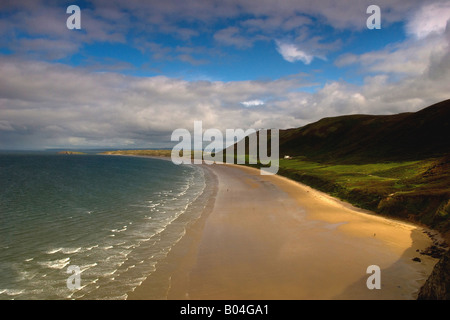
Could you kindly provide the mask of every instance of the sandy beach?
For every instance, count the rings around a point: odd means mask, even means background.
[[[169,253],[166,259],[157,265],[157,270],[129,295],[127,299],[415,299],[419,289],[431,272],[437,260],[420,254],[415,251],[425,249],[433,243],[422,228],[410,224],[381,217],[360,210],[313,189],[280,176],[261,176],[259,170],[235,165],[203,165],[215,190],[200,218],[190,225],[184,236]],[[381,289],[368,290],[366,283],[369,276],[366,271],[371,264],[381,267]],[[420,257],[421,262],[412,261],[413,257]]]

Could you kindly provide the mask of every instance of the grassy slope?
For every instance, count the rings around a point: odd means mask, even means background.
[[[361,163],[414,160],[418,160],[441,156],[450,152],[450,99],[416,112],[382,116],[364,115],[354,115],[326,118],[300,128],[284,130],[280,130],[280,155],[305,156],[318,162]]]
[[[300,157],[287,160],[281,158],[279,174],[309,185],[315,188],[347,201],[356,206],[384,214],[421,223],[446,232],[450,231],[450,157],[435,158],[417,161],[405,161],[367,164],[326,164],[310,161]]]

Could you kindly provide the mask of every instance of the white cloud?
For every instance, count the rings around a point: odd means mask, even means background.
[[[33,54],[42,47],[42,54],[51,59],[58,59],[68,57],[80,51],[85,45],[96,42],[125,43],[134,35],[144,35],[149,39],[154,39],[155,34],[171,35],[184,44],[189,44],[192,39],[200,35],[213,36],[218,43],[234,46],[240,49],[250,48],[257,40],[269,41],[283,37],[288,33],[293,39],[302,27],[312,31],[316,22],[338,29],[361,30],[365,28],[367,16],[365,10],[371,1],[340,0],[322,0],[318,3],[313,3],[309,0],[284,0],[281,5],[271,0],[247,1],[199,0],[186,1],[172,0],[159,1],[117,0],[96,0],[87,8],[82,8],[82,32],[71,32],[64,26],[67,15],[55,1],[47,0],[28,1],[24,0],[1,2],[5,18],[0,20],[0,44],[9,49],[17,50],[22,44],[20,40],[22,36],[35,40],[43,39],[52,41],[53,52],[49,52],[49,46],[38,46],[39,40],[23,48],[34,47]],[[308,64],[316,57],[321,57],[329,50],[329,46],[334,47],[340,43],[326,43],[302,42],[301,48],[296,40],[295,44],[287,44],[280,48],[287,62],[301,61]],[[378,0],[378,4],[382,9],[383,25],[405,20],[406,13],[421,5],[422,0]],[[442,29],[443,16],[434,16],[435,12],[448,12],[441,9],[446,3],[433,7],[433,20],[427,30]],[[205,57],[189,56],[185,54],[177,58],[195,64],[203,63]],[[419,15],[413,20],[424,22],[426,17]],[[236,25],[224,26],[224,22],[232,22]],[[160,55],[170,60],[176,57]],[[130,44],[141,49],[137,43]],[[213,51],[206,55],[215,55]],[[216,30],[219,25],[222,29]],[[16,38],[19,33],[21,37]]]
[[[391,44],[380,50],[366,52],[359,55],[351,53],[347,53],[342,55],[335,60],[335,65],[341,67],[355,65],[359,66],[361,72],[376,72],[374,73],[389,75],[394,77],[419,76],[430,71],[430,67],[433,67],[434,73],[443,71],[436,70],[436,61],[444,61],[450,50],[450,27],[440,32],[430,32],[426,36],[409,38],[402,42]],[[418,32],[424,28],[417,28],[418,34],[426,34]],[[424,11],[420,8],[419,12]]]
[[[450,97],[448,91],[450,80],[450,52],[443,56],[437,56],[429,60],[424,72],[394,81],[386,75],[367,77],[362,85],[353,85],[344,81],[330,82],[314,93],[304,92],[300,88],[305,85],[303,78],[293,77],[269,81],[240,81],[232,82],[210,81],[188,81],[161,76],[148,78],[127,76],[115,73],[92,73],[86,68],[73,68],[56,64],[0,58],[0,144],[0,148],[61,147],[171,147],[170,136],[174,129],[182,127],[192,131],[194,120],[202,120],[204,129],[215,128],[223,131],[228,128],[281,128],[298,127],[325,117],[356,113],[385,114],[417,110]],[[261,106],[264,101],[264,108],[242,108],[238,105]]]
[[[297,61],[301,61],[305,64],[309,64],[313,61],[314,57],[314,56],[309,54],[304,51],[303,51],[298,48],[294,44],[277,41],[276,43],[277,45],[277,50],[282,56],[285,60],[292,63]]]
[[[438,2],[436,3],[430,3],[426,4],[419,9],[415,13],[412,17],[408,22],[406,27],[409,34],[411,34],[417,38],[420,39],[424,38],[431,34],[441,34],[445,31],[447,24],[450,19],[450,2]]]
[[[259,106],[264,105],[264,101],[260,100],[251,100],[249,101],[245,101],[240,103],[246,107],[248,107]]]
[[[304,86],[302,78],[291,78],[268,81],[240,81],[232,82],[210,81],[188,81],[161,76],[155,77],[133,77],[110,72],[93,73],[87,68],[72,68],[64,65],[0,58],[0,138],[0,148],[17,147],[23,148],[45,146],[64,147],[64,143],[85,146],[104,146],[119,147],[132,141],[137,145],[147,147],[155,143],[170,145],[170,133],[177,128],[186,128],[190,130],[195,120],[202,120],[205,128],[216,128],[222,130],[229,128],[254,128],[261,125],[272,126],[274,119],[279,118],[277,125],[281,125],[285,116],[270,108],[240,108],[241,101],[247,102],[247,106],[257,106],[264,100],[258,101],[253,97],[284,97],[287,91]]]
[[[331,81],[313,93],[302,92],[301,87],[306,85],[302,79],[292,77],[269,81],[188,81],[166,77],[134,77],[111,72],[93,73],[87,68],[74,68],[57,64],[0,57],[0,148],[19,147],[109,146],[113,147],[130,146],[147,147],[170,146],[170,134],[176,127],[192,130],[193,120],[202,120],[205,128],[280,128],[297,127],[324,117],[353,113],[385,114],[417,110],[449,97],[450,69],[449,28],[445,31],[443,20],[437,14],[436,7],[446,14],[445,6],[422,6],[409,21],[409,30],[415,37],[377,51],[343,56],[336,61],[338,66],[358,65],[362,72],[374,72],[378,74],[366,77],[362,85],[353,85],[343,81]],[[232,2],[216,2],[223,10],[210,3],[187,8],[184,2],[178,2],[178,6],[171,5],[171,1],[156,2],[152,5],[138,1],[116,2],[109,0],[103,3],[112,10],[104,12],[85,11],[84,26],[92,26],[86,35],[80,34],[74,40],[74,46],[70,45],[64,29],[55,31],[51,38],[24,40],[20,38],[9,47],[35,52],[41,48],[48,55],[50,46],[62,55],[74,53],[83,41],[123,41],[122,34],[113,33],[118,29],[125,34],[131,28],[153,28],[156,22],[173,22],[173,15],[185,10],[186,16],[193,19],[203,17],[209,21],[223,17],[237,17],[243,12],[252,13],[257,17],[268,17],[224,29],[215,34],[218,42],[243,48],[253,43],[247,39],[251,27],[255,34],[269,32],[291,18],[302,8],[306,12],[321,17],[334,26],[357,26],[360,19],[365,27],[366,14],[353,18],[356,9],[347,2],[330,2],[336,7],[321,5],[313,8],[301,0],[290,1],[286,6],[277,6],[271,1],[258,1],[251,10],[242,2],[243,10],[238,10],[232,6]],[[328,39],[314,38],[307,32],[305,38],[299,37],[291,42],[276,42],[278,51],[286,61],[309,64],[340,43],[323,44]],[[383,20],[394,21],[404,20],[407,11],[420,2],[413,0],[402,0],[382,7],[396,10],[383,10]],[[116,19],[117,11],[131,5],[130,16],[148,16],[148,20],[141,20],[122,29],[109,22]],[[169,49],[165,55],[196,63],[193,48]],[[23,15],[15,18],[5,34],[17,27],[31,31],[37,20],[33,19],[27,24]],[[163,56],[166,48],[150,45],[142,49]],[[299,26],[303,21],[292,21],[292,27]],[[339,16],[345,6],[349,11],[345,15]],[[426,17],[427,12],[433,14],[429,24]],[[123,19],[117,19],[116,23],[122,24]],[[154,6],[162,6],[157,11]],[[195,36],[186,34],[187,38]]]

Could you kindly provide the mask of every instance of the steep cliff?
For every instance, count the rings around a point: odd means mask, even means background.
[[[418,300],[450,300],[450,251],[448,251],[441,259],[436,265],[432,273],[424,285],[421,289],[418,296]]]

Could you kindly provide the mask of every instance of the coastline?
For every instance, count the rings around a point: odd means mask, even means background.
[[[205,174],[206,186],[207,190],[200,196],[207,199],[199,199],[196,201],[205,203],[204,207],[201,213],[196,217],[185,225],[185,233],[181,238],[171,249],[165,258],[157,263],[155,271],[151,274],[135,289],[127,294],[127,300],[163,300],[168,299],[170,290],[173,290],[172,283],[186,284],[186,279],[188,279],[188,272],[194,263],[194,258],[198,252],[198,248],[205,223],[211,213],[212,213],[218,189],[218,184],[217,177],[208,169],[202,166]],[[159,159],[171,161],[171,158],[161,158]],[[149,156],[140,156],[144,158]]]
[[[420,288],[425,283],[438,259],[420,255],[421,263],[411,260],[419,255],[415,250],[425,250],[433,241],[424,233],[426,229],[407,223],[369,214],[311,188],[281,176],[261,176],[258,169],[235,165],[217,165],[202,165],[210,180],[211,195],[202,214],[186,228],[186,233],[172,249],[164,260],[157,265],[157,270],[129,295],[128,299],[349,299],[415,299]],[[365,284],[369,275],[365,271],[369,265],[380,265],[382,290],[369,290]],[[168,285],[161,287],[161,279],[169,279]]]

